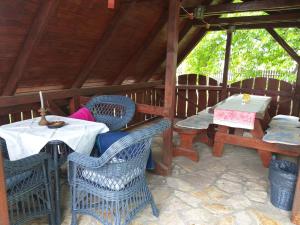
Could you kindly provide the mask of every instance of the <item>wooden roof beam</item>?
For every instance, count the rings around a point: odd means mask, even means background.
[[[160,17],[154,26],[150,33],[146,38],[144,42],[139,47],[136,51],[122,70],[118,76],[112,83],[113,85],[121,84],[131,71],[132,71],[138,60],[148,49],[151,44],[157,35],[161,30],[167,22],[168,14],[167,14],[164,9]]]
[[[228,3],[213,5],[205,6],[204,15],[205,16],[211,16],[224,14],[229,13],[251,12],[252,11],[264,11],[268,12],[273,11],[282,11],[287,10],[300,9],[300,1],[298,0],[264,0],[262,1],[252,1],[240,3]],[[186,8],[187,12],[193,13],[195,8],[196,7],[191,7],[193,8]],[[186,12],[181,12],[182,17],[183,16],[187,16]]]
[[[300,57],[293,48],[289,46],[289,45],[276,31],[272,28],[266,28],[266,29],[270,34],[282,47],[290,56],[292,58],[298,63],[300,63]]]
[[[235,29],[237,30],[250,29],[258,29],[275,28],[283,28],[296,27],[300,26],[300,22],[279,22],[281,23],[275,22],[269,22],[267,23],[259,24],[235,25]],[[222,26],[213,26],[206,30],[209,31],[215,31],[226,30],[230,28],[232,26],[230,25]]]
[[[199,28],[191,38],[191,39],[188,43],[180,53],[178,56],[178,66],[187,56],[195,47],[203,38],[206,34],[208,32],[204,29]]]
[[[2,93],[2,95],[12,95],[16,92],[18,82],[21,78],[25,70],[28,61],[36,46],[41,39],[42,36],[50,18],[56,10],[59,4],[59,0],[50,0],[46,1],[42,1],[41,6],[37,9],[37,13],[35,17],[28,33],[20,50],[15,63],[12,69],[12,71],[6,83],[7,84]]]
[[[227,18],[216,18],[212,19],[208,22],[207,23],[211,26],[235,26],[240,25],[261,24],[270,23],[291,22],[300,22],[300,13],[291,13],[287,14],[275,14],[271,15],[255,16],[235,17]],[[195,25],[199,25],[205,27],[206,25],[203,21],[197,20],[192,23]]]
[[[120,7],[117,11],[113,17],[111,21],[107,26],[107,28],[103,35],[101,37],[96,46],[84,65],[83,66],[80,71],[72,85],[72,88],[80,88],[88,78],[91,72],[95,66],[102,56],[105,49],[108,47],[110,39],[112,34],[115,30],[118,25],[122,22],[122,17],[123,19],[126,15],[130,8],[134,3],[130,3],[132,4],[125,4]]]

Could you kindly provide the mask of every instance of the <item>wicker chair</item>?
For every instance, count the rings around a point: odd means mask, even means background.
[[[93,115],[96,121],[104,123],[109,127],[110,131],[118,130],[124,127],[133,118],[135,111],[135,104],[129,97],[117,95],[103,95],[101,96],[97,96],[91,99],[86,105],[86,106]]]
[[[52,199],[52,192],[49,177],[48,167],[49,155],[45,153],[38,154],[22,159],[14,161],[7,160],[7,155],[8,157],[6,146],[4,139],[0,138],[0,147],[4,158],[4,168],[6,179],[7,194],[9,210],[10,224],[18,225],[26,223],[33,219],[48,215],[49,224],[55,224],[54,219],[54,213]]]
[[[109,225],[113,224],[118,225],[124,225],[129,224],[136,214],[149,204],[151,203],[153,215],[158,216],[159,212],[155,204],[146,182],[145,171],[146,164],[149,154],[152,137],[168,128],[171,123],[167,120],[163,120],[158,123],[142,129],[134,131],[112,144],[103,155],[99,158],[92,157],[80,154],[75,152],[69,155],[68,159],[69,163],[69,183],[71,187],[72,199],[72,225],[77,224],[77,214],[86,214],[92,216],[105,225]]]

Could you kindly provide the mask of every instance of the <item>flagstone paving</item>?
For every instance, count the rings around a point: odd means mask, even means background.
[[[276,208],[269,202],[268,177],[268,169],[263,167],[256,151],[229,145],[225,147],[224,155],[220,158],[213,157],[211,153],[212,148],[200,143],[196,143],[195,147],[200,153],[200,162],[193,162],[183,157],[174,158],[172,175],[168,177],[157,176],[150,173],[147,174],[149,186],[160,211],[160,216],[157,218],[152,215],[151,207],[148,207],[139,214],[137,218],[133,221],[132,225],[291,225],[289,218],[291,213]],[[66,181],[63,184],[63,209],[63,225],[70,224],[71,219],[69,206],[70,206],[68,187]],[[80,216],[78,225],[94,225],[99,224],[92,218],[88,216]],[[162,138],[158,137],[153,142],[152,149],[154,152],[161,147]],[[30,224],[38,225],[47,223],[40,220]]]

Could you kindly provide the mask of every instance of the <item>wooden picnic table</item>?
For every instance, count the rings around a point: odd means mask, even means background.
[[[218,124],[218,128],[215,137],[213,151],[213,155],[218,157],[222,156],[224,144],[229,144],[256,149],[259,154],[264,166],[268,167],[272,157],[272,153],[276,153],[285,155],[299,158],[300,154],[300,150],[299,146],[286,146],[275,143],[271,143],[263,141],[263,138],[265,134],[265,130],[270,120],[267,110],[270,102],[271,98],[264,96],[255,96],[251,95],[249,103],[242,104],[242,95],[234,95],[217,104],[214,110],[214,124]],[[296,190],[292,212],[292,222],[296,224],[300,225],[300,179],[297,179]],[[241,112],[248,113],[250,118],[251,113],[255,113],[255,117],[251,126],[250,120],[244,123],[236,118],[233,118]],[[215,115],[219,113],[222,114],[222,110],[230,114],[219,118],[215,118]],[[246,128],[249,131],[252,137],[246,136],[242,136]],[[248,129],[252,127],[253,125],[253,129]],[[299,171],[300,173],[300,166]]]

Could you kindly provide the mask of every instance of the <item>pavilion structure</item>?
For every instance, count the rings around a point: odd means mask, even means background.
[[[183,89],[218,92],[221,100],[225,98],[232,89],[228,84],[228,69],[233,31],[241,29],[265,29],[286,51],[300,65],[300,55],[276,32],[274,28],[300,27],[300,0],[246,0],[237,3],[227,0],[171,0],[167,1],[155,0],[107,0],[69,1],[65,0],[27,1],[8,0],[0,2],[0,41],[1,45],[0,56],[0,125],[36,116],[40,106],[37,91],[44,91],[50,113],[65,116],[79,108],[81,104],[94,95],[109,94],[121,94],[129,96],[137,102],[137,113],[131,125],[147,121],[158,116],[168,118],[173,122],[176,115],[176,93]],[[208,31],[227,30],[227,37],[223,79],[222,85],[190,85],[186,83],[176,86],[176,68],[204,36]],[[164,133],[164,145],[161,159],[157,163],[157,174],[168,175],[171,171],[173,152],[173,127]],[[259,90],[256,94],[276,95],[291,99],[293,103],[291,114],[299,117],[300,103],[300,66],[298,66],[297,80],[293,92],[279,90],[265,91]],[[3,169],[3,159],[0,153],[0,196],[4,204],[0,204],[0,224],[9,224],[6,197],[5,177]],[[253,12],[266,12],[263,16],[241,16],[225,18],[221,15],[232,13]],[[294,206],[293,214],[294,222],[300,225],[300,196],[297,196],[297,202]]]

